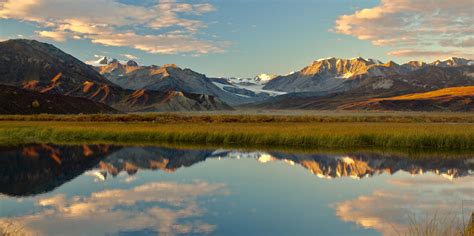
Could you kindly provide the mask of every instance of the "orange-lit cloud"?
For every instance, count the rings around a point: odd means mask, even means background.
[[[216,10],[214,6],[208,3],[192,4],[178,2],[174,0],[162,0],[151,6],[140,6],[120,3],[116,0],[106,0],[100,1],[100,7],[96,0],[67,1],[61,0],[27,0],[23,1],[9,0],[0,1],[0,18],[34,22],[43,29],[37,32],[38,36],[59,41],[64,41],[71,38],[78,39],[89,39],[93,42],[109,46],[126,46],[153,53],[175,54],[180,53],[201,54],[219,52],[224,50],[225,44],[201,39],[198,36],[199,30],[208,26],[203,21],[196,19],[189,19],[189,16],[198,16]],[[137,28],[144,32],[139,34]]]
[[[354,36],[361,40],[366,40],[371,41],[374,45],[395,47],[397,49],[389,55],[393,56],[408,57],[414,56],[435,57],[444,53],[437,53],[439,48],[444,47],[446,52],[452,53],[451,56],[461,56],[474,57],[474,46],[471,42],[474,31],[474,23],[473,4],[472,0],[440,0],[436,1],[430,0],[381,0],[380,4],[372,8],[368,8],[356,11],[354,14],[340,16],[336,21],[334,32]]]
[[[61,42],[67,41],[65,40],[69,37],[69,33],[68,32],[60,31],[39,31],[37,32],[40,37],[53,39],[53,40]]]
[[[407,49],[403,49],[401,50],[395,50],[388,52],[389,57],[390,56],[397,57],[419,57],[440,58],[445,58],[453,56],[468,58],[472,58],[473,54],[470,53],[465,51],[457,50],[427,50]]]

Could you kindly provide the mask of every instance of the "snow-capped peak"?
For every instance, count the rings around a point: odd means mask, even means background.
[[[255,77],[254,80],[259,83],[265,83],[275,78],[276,77],[277,77],[276,75],[266,74],[262,73],[264,74],[261,74]]]
[[[460,66],[471,65],[473,61],[468,59],[455,57],[450,57],[443,60],[437,60],[431,63],[432,65],[444,67],[453,67]]]
[[[322,58],[315,60],[319,62],[324,61],[335,59],[335,57],[329,57],[325,58]]]
[[[441,62],[453,61],[462,60],[466,60],[464,58],[460,58],[451,56],[451,57],[446,58],[440,61],[443,61]]]
[[[274,75],[266,74],[261,74],[257,76],[256,76],[253,78],[227,78],[227,79],[230,83],[237,84],[248,84],[263,85],[274,78],[278,76]]]
[[[107,65],[108,63],[108,58],[106,56],[103,56],[99,57],[99,59],[90,61],[86,61],[85,63],[93,66],[98,66]],[[97,55],[96,57],[98,57]]]
[[[100,58],[95,62],[98,64],[102,65],[106,65],[108,61],[108,58],[105,56]]]
[[[383,62],[377,59],[368,58],[370,59],[366,60],[374,64],[385,64]]]
[[[352,60],[357,60],[357,61],[361,60],[366,61],[365,59],[359,56],[357,57],[349,59]]]

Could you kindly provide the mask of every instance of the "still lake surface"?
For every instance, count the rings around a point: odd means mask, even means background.
[[[34,144],[0,148],[0,226],[5,231],[37,235],[258,235],[395,235],[406,230],[413,218],[426,219],[434,215],[468,219],[474,210],[474,157],[451,159],[412,157],[400,153],[364,152],[319,152],[292,153],[280,151],[249,151],[222,149],[198,150],[187,148],[149,147],[128,147],[101,145],[84,145],[70,146]]]

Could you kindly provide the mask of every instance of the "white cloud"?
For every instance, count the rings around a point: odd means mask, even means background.
[[[137,56],[129,54],[124,54],[120,55],[123,56],[128,59],[132,60],[136,60],[139,59]]]
[[[131,232],[143,230],[151,230],[160,235],[191,234],[201,234],[214,232],[215,226],[201,221],[197,218],[203,215],[205,211],[197,202],[198,197],[218,195],[228,193],[223,184],[212,184],[205,182],[197,182],[188,184],[169,182],[154,182],[135,187],[131,189],[111,189],[93,193],[89,196],[80,197],[76,196],[70,197],[60,194],[38,200],[37,205],[42,208],[39,212],[11,218],[0,218],[0,228],[13,222],[21,228],[20,232],[29,235],[104,235],[117,234],[121,232]]]
[[[23,1],[11,0],[0,1],[0,18],[34,22],[42,29],[37,32],[39,36],[59,41],[64,41],[70,38],[81,39],[89,39],[93,42],[109,46],[126,46],[153,53],[175,54],[180,53],[210,53],[223,51],[223,44],[204,40],[198,38],[199,30],[208,26],[203,22],[196,19],[189,19],[189,16],[198,16],[216,10],[212,4],[195,4],[179,3],[174,0],[162,0],[151,6],[139,6],[120,3],[116,0],[100,0],[100,7],[96,7],[99,3],[95,0],[83,0],[79,1],[67,0],[27,0]],[[141,29],[140,32],[149,32],[140,34],[134,29]]]
[[[336,21],[335,32],[354,36],[361,40],[367,40],[378,46],[389,46],[394,47],[396,51],[409,51],[412,53],[391,53],[395,56],[416,55],[419,51],[421,56],[436,56],[436,51],[443,46],[447,52],[458,53],[450,56],[458,56],[460,52],[471,57],[474,55],[474,45],[469,42],[474,34],[474,22],[473,5],[472,0],[458,0],[454,1],[448,0],[381,0],[380,4],[372,8],[361,9],[350,15],[344,15],[339,17]]]
[[[199,40],[192,36],[188,35],[177,35],[173,34],[157,35],[140,35],[130,32],[128,33],[112,33],[108,34],[106,33],[99,35],[91,35],[89,37],[93,43],[102,44],[108,46],[129,46],[139,50],[146,51],[152,53],[168,54],[187,53],[192,53],[205,54],[215,52],[223,52],[224,50],[218,45],[211,44],[211,43]]]

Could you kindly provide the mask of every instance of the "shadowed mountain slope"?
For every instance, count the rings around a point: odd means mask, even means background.
[[[138,90],[124,89],[105,78],[92,67],[87,65],[70,55],[51,45],[33,40],[11,40],[0,42],[0,83],[43,93],[56,94],[86,98],[95,101],[100,102],[124,111],[165,111],[198,110],[209,110],[232,109],[215,96],[197,93],[176,91],[171,88],[165,91],[148,91],[144,94]]]
[[[111,113],[118,113],[118,111],[104,104],[83,98],[66,96],[57,94],[47,94],[29,90],[21,89],[16,87],[4,85],[0,85],[0,110],[0,114],[39,114],[43,113],[54,114],[82,114]]]

